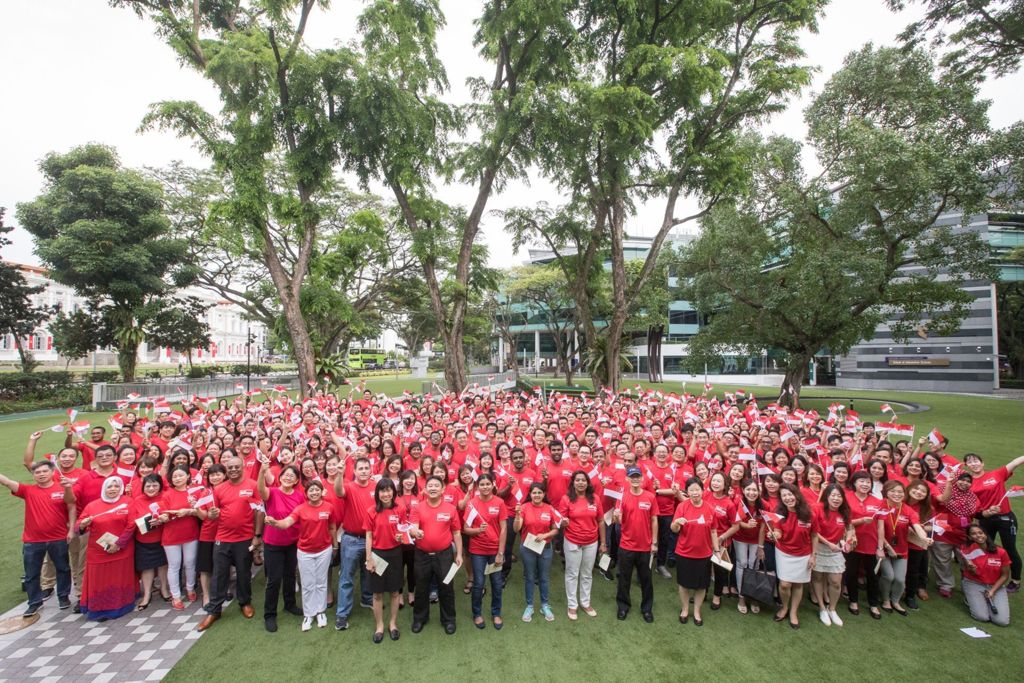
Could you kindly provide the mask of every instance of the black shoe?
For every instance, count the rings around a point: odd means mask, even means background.
[[[400,637],[400,633],[398,629],[391,629],[389,633],[391,641],[397,641]]]
[[[275,617],[269,617],[265,619],[265,628],[267,632],[274,633],[278,630],[277,622]]]
[[[694,621],[695,626],[702,627],[703,625],[703,620],[701,619],[697,619],[695,616]]]
[[[411,626],[411,630],[414,634],[418,634],[423,630],[424,624],[414,621]]]
[[[372,637],[373,643],[378,644],[382,643],[384,638],[384,632],[374,632]]]
[[[906,602],[908,608],[915,611],[919,610],[919,605],[917,600],[915,596],[912,595],[907,597]]]
[[[881,620],[881,613],[879,612],[869,610],[870,615],[873,619],[877,620]]]
[[[684,624],[688,623],[688,619],[689,619],[688,615],[686,616],[681,615],[677,618],[679,619],[679,623]]]
[[[710,606],[711,610],[716,611],[720,609],[721,607],[721,603],[716,603],[712,602]]]
[[[790,627],[795,630],[796,630],[800,628],[800,624],[799,623],[789,622]]]
[[[60,610],[65,610],[71,608],[71,600],[66,596],[64,597],[58,597],[58,604]]]
[[[336,616],[335,629],[339,631],[347,630],[349,627],[349,625],[347,617],[339,617],[341,616],[337,617]]]
[[[626,619],[628,614],[628,610],[624,610],[620,609],[617,614],[617,619],[621,621]]]
[[[602,569],[598,571],[604,579],[608,581],[615,581],[616,579],[615,575],[611,571]]]
[[[642,614],[642,616],[643,620],[647,623],[653,623],[654,619],[654,614],[650,612],[646,612]]]
[[[892,610],[893,611],[897,614],[904,617],[908,616],[908,613],[905,609],[893,607]]]
[[[80,602],[76,602],[72,610],[74,614],[81,614],[81,606]]]
[[[445,625],[444,629],[446,634],[453,635],[456,631],[456,626],[453,622]]]
[[[54,595],[55,589],[51,587],[42,591],[42,600],[47,601]]]
[[[29,618],[36,615],[40,610],[42,606],[40,603],[36,605],[29,605],[25,611],[22,616],[25,618]]]
[[[439,598],[438,593],[437,591],[431,591],[429,594],[429,600],[431,604],[435,604],[438,603]]]
[[[474,622],[475,627],[481,630],[485,629],[486,625],[485,621],[484,621],[481,616],[480,621],[478,621],[474,620],[473,624]]]
[[[360,601],[360,607],[365,608],[372,609],[373,605],[372,600],[368,602]]]
[[[285,607],[285,611],[292,615],[299,616],[304,616],[302,608],[294,605],[289,607]]]

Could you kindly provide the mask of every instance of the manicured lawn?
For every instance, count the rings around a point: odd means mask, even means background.
[[[721,611],[704,610],[704,628],[677,623],[679,607],[674,580],[656,579],[655,624],[643,624],[636,608],[625,623],[615,620],[614,585],[596,577],[593,603],[600,617],[572,623],[566,618],[562,571],[557,559],[552,571],[551,599],[557,621],[547,624],[538,615],[530,625],[519,620],[524,604],[522,570],[517,564],[505,593],[506,629],[478,631],[471,624],[469,598],[461,593],[465,575],[457,576],[458,634],[444,636],[435,605],[427,628],[419,635],[410,634],[411,611],[405,608],[400,615],[401,641],[372,645],[373,623],[370,611],[356,607],[350,631],[339,633],[331,628],[300,634],[298,617],[282,616],[278,634],[267,634],[262,627],[262,574],[254,587],[257,618],[247,622],[233,605],[172,671],[167,681],[235,679],[242,668],[249,679],[286,681],[342,673],[357,680],[438,680],[454,676],[517,680],[627,680],[638,676],[671,680],[693,676],[697,680],[763,680],[773,672],[793,680],[945,680],[967,671],[972,680],[1017,680],[1024,655],[1024,597],[1011,597],[1014,624],[1006,629],[982,626],[993,638],[973,641],[957,629],[973,625],[957,593],[948,601],[934,597],[908,618],[886,615],[882,621],[846,615],[846,627],[823,627],[809,604],[802,610],[800,631],[772,622],[770,613],[739,615],[734,600],[726,600]],[[922,402],[932,409],[899,420],[916,425],[919,436],[938,426],[952,441],[950,451],[957,456],[970,451],[980,452],[992,468],[1021,453],[1024,440],[1024,402],[923,393],[881,393],[810,388],[803,395],[854,398],[862,419],[882,419],[873,400]],[[22,514],[21,501],[2,495],[0,505],[0,603],[6,609],[22,600],[18,578],[21,574],[20,537]],[[0,472],[27,480],[19,462],[27,434],[58,422],[59,416],[0,422],[0,443],[6,444]],[[418,381],[405,387],[393,380],[370,380],[371,389],[394,395],[404,388],[418,390]],[[47,433],[40,442],[39,454],[60,445],[63,435]],[[746,387],[766,399],[773,391]],[[1016,513],[1024,517],[1024,507],[1017,498]],[[818,409],[830,401],[811,402],[807,404]],[[101,422],[106,416],[88,415],[93,422]],[[1015,483],[1024,483],[1023,471],[1015,476]],[[716,385],[715,392],[735,389]]]

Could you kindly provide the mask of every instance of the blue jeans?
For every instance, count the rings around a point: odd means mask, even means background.
[[[485,586],[485,578],[484,571],[487,565],[494,562],[496,555],[479,555],[470,553],[469,556],[472,562],[473,576],[473,586],[471,595],[472,617],[482,616],[482,599]],[[501,571],[497,571],[489,575],[491,587],[491,617],[500,617],[502,609],[502,593],[504,585],[504,577]]]
[[[368,589],[365,566],[366,555],[365,550],[366,541],[364,537],[359,537],[344,533],[340,544],[341,560],[337,593],[337,601],[336,616],[346,618],[351,614],[353,607],[353,596],[356,570],[360,572],[361,599],[363,603],[372,603],[372,594]]]
[[[534,589],[535,582],[539,584],[541,604],[545,605],[549,604],[550,567],[552,562],[553,550],[551,542],[545,544],[543,552],[538,554],[526,548],[520,543],[520,556],[523,562],[525,578],[525,597],[527,606],[533,607]]]
[[[45,556],[48,554],[55,567],[56,575],[56,591],[59,598],[66,598],[70,596],[72,582],[67,540],[45,542],[24,542],[23,547],[23,558],[26,590],[28,594],[28,603],[31,607],[43,604],[43,597],[40,582],[41,571]]]

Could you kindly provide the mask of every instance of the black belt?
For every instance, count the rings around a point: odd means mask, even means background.
[[[365,533],[357,534],[348,532],[344,532],[344,535],[353,537],[365,539],[366,535]]]

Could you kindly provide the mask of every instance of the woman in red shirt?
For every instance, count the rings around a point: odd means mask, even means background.
[[[596,617],[597,613],[591,605],[592,572],[598,553],[607,553],[604,516],[600,499],[595,494],[593,485],[586,471],[577,470],[572,473],[570,489],[558,504],[564,530],[565,582],[567,598],[567,615],[570,620],[577,620],[577,609],[581,608],[589,617]]]
[[[407,523],[407,511],[397,498],[397,490],[391,478],[383,478],[377,482],[374,492],[374,504],[368,511],[364,529],[366,533],[366,568],[369,572],[368,585],[373,595],[372,607],[376,625],[372,641],[378,645],[384,639],[383,607],[384,593],[390,593],[389,635],[392,640],[399,639],[397,617],[403,583],[402,574],[402,549],[401,542],[404,534],[398,528]],[[378,560],[387,565],[378,574]]]
[[[712,474],[709,480],[710,495],[707,501],[711,504],[715,519],[715,529],[718,537],[719,545],[727,554],[732,542],[732,538],[738,529],[737,506],[732,497],[732,492],[727,486],[726,478],[723,472],[717,471]],[[719,565],[713,564],[713,572],[715,585],[711,605],[711,610],[718,610],[721,606],[721,597],[732,584],[730,572]]]
[[[1017,592],[1020,588],[1022,569],[1022,560],[1017,547],[1017,518],[1010,506],[1010,502],[1006,495],[1006,482],[1018,466],[1024,465],[1024,456],[1020,456],[1012,460],[1002,467],[985,472],[982,457],[976,454],[970,453],[964,456],[964,464],[973,477],[971,489],[978,497],[979,503],[977,518],[988,536],[993,539],[998,536],[1011,561],[1011,578],[1006,590],[1011,593]]]
[[[400,476],[400,484],[398,490],[398,500],[402,504],[408,516],[414,506],[418,504],[420,497],[419,487],[416,472],[410,469],[402,472]],[[415,546],[405,538],[402,544],[402,564],[406,577],[406,592],[403,603],[414,604],[415,580],[414,560],[415,556]]]
[[[539,584],[541,604],[541,611],[546,621],[554,621],[554,615],[549,603],[550,568],[553,554],[551,540],[558,532],[559,524],[556,511],[545,500],[545,489],[543,483],[535,482],[530,485],[529,494],[530,502],[524,505],[516,504],[513,531],[523,534],[519,552],[524,566],[524,575],[526,607],[522,618],[524,622],[531,622],[534,611],[534,585]],[[530,535],[534,537],[544,546],[539,553],[526,547],[525,543]]]
[[[737,585],[743,587],[743,571],[755,568],[758,561],[764,561],[763,539],[764,523],[761,514],[763,507],[761,499],[761,487],[755,479],[746,479],[741,486],[741,496],[737,510],[739,518],[738,528],[733,538],[733,548]],[[738,601],[738,611],[743,614],[748,612],[747,598],[741,594]],[[760,612],[760,606],[755,600],[750,606],[750,611],[756,614]]]
[[[315,616],[318,627],[322,628],[327,625],[326,609],[327,603],[328,575],[332,554],[338,542],[335,514],[332,507],[324,502],[324,484],[318,480],[313,480],[306,485],[307,502],[300,505],[282,520],[266,517],[266,524],[284,530],[297,523],[301,526],[297,545],[297,561],[302,591],[302,605],[304,617],[300,630],[310,631]]]
[[[851,512],[851,522],[857,535],[855,541],[845,556],[846,568],[846,586],[849,603],[848,610],[853,615],[859,615],[859,577],[863,574],[865,579],[870,616],[874,619],[881,619],[878,576],[874,569],[876,562],[875,554],[878,547],[877,516],[883,507],[882,500],[871,495],[872,485],[871,476],[863,469],[852,474],[850,478],[850,489],[845,493]]]
[[[114,473],[103,481],[100,498],[85,505],[77,524],[78,534],[89,533],[80,605],[81,612],[88,620],[103,621],[119,617],[134,609],[137,584],[134,568],[134,521],[130,514],[131,501],[122,497],[124,489],[123,479]],[[98,541],[108,534],[111,541],[101,546]]]
[[[818,605],[820,621],[827,626],[833,625],[842,626],[843,623],[836,610],[841,592],[843,574],[846,567],[843,553],[848,550],[850,545],[857,537],[851,522],[850,509],[843,491],[837,484],[829,484],[822,493],[820,502],[813,506],[818,528],[818,538],[819,542],[812,579],[812,594]]]
[[[482,613],[482,600],[485,588],[485,571],[488,565],[501,566],[505,560],[505,549],[507,542],[507,522],[508,512],[503,500],[494,495],[496,488],[493,474],[485,472],[479,475],[477,482],[478,495],[468,502],[463,514],[462,536],[468,540],[468,549],[474,580],[471,601],[471,606],[474,625],[479,629],[486,628]],[[491,618],[495,628],[500,630],[503,625],[501,612],[504,582],[501,571],[494,571],[490,574],[491,592]]]
[[[961,549],[962,565],[962,587],[972,618],[984,622],[989,622],[999,626],[1008,626],[1010,619],[1010,608],[1006,586],[1010,579],[1010,556],[1004,548],[996,546],[980,525],[975,523],[968,526],[967,535],[970,543]]]
[[[704,500],[703,484],[695,477],[688,480],[685,485],[686,500],[681,501],[676,508],[670,527],[672,532],[678,534],[675,549],[678,590],[681,604],[680,623],[687,624],[690,593],[693,590],[694,624],[702,627],[701,609],[711,576],[711,555],[723,553],[716,530],[716,517],[713,504]]]
[[[882,560],[879,583],[882,599],[882,610],[907,616],[907,611],[900,606],[899,602],[904,594],[908,551],[908,534],[911,528],[919,536],[925,539],[925,545],[931,545],[931,540],[926,538],[927,534],[919,522],[918,514],[910,505],[905,504],[906,494],[904,485],[900,481],[892,480],[886,482],[882,489],[885,505],[877,522],[877,530],[880,543],[875,556]]]
[[[214,488],[226,480],[226,471],[224,466],[218,463],[210,466],[206,474],[206,480],[207,488],[202,492],[197,502],[196,508],[202,521],[200,531],[196,564],[204,605],[210,602],[211,581],[213,570],[213,549],[219,521],[208,516],[208,510],[214,506],[212,492]]]
[[[165,590],[168,585],[166,556],[161,542],[162,532],[160,520],[163,485],[163,478],[158,474],[152,473],[145,476],[137,485],[139,495],[134,498],[131,519],[136,520],[134,565],[136,573],[140,574],[143,595],[137,607],[137,611],[143,611],[149,607],[155,575],[159,575],[161,587]],[[145,518],[141,525],[136,521]]]
[[[779,579],[779,591],[782,607],[773,619],[778,622],[785,620],[788,613],[790,626],[795,629],[799,628],[798,609],[803,593],[803,584],[810,582],[818,545],[818,529],[811,509],[796,486],[784,483],[780,488],[780,504],[776,510],[780,518],[771,534],[775,540],[776,572]]]
[[[186,583],[187,595],[190,602],[194,602],[197,598],[195,591],[196,583],[196,563],[200,526],[197,520],[198,511],[192,506],[197,499],[188,490],[191,474],[186,466],[175,466],[169,474],[171,487],[163,493],[161,521],[164,525],[161,541],[168,560],[168,581],[172,599],[172,609],[184,610],[181,588],[181,574],[184,569]]]

